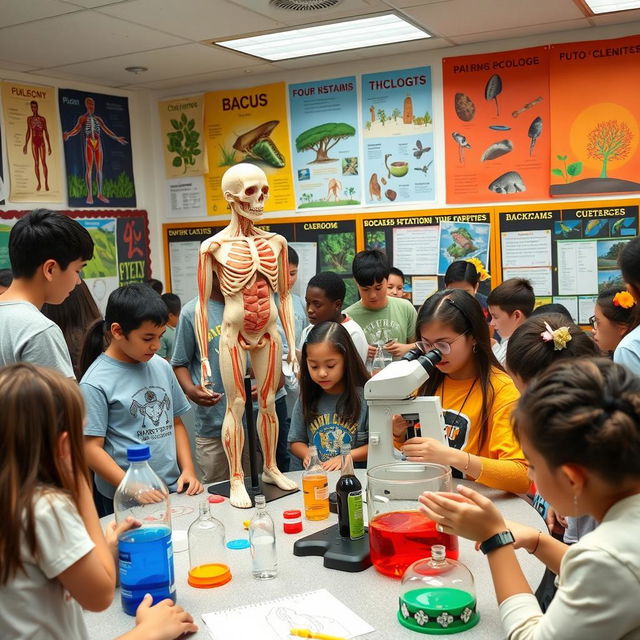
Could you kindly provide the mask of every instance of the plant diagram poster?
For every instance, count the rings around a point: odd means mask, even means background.
[[[5,82],[2,85],[2,99],[10,182],[10,200],[16,202],[63,203],[60,138],[55,87],[28,85]]]
[[[387,204],[391,202],[430,201],[435,199],[435,175],[433,146],[432,95],[431,67],[419,67],[409,69],[362,75],[362,114],[364,146],[363,166],[364,165],[365,204]]]
[[[352,76],[327,80],[289,85],[289,101],[291,117],[291,130],[293,153],[293,169],[297,200],[297,208],[328,207],[357,205],[361,202],[358,124],[356,78]]]
[[[164,156],[165,174],[167,179],[200,176],[208,171],[206,151],[203,132],[204,124],[204,95],[159,102],[159,111],[162,143]]]
[[[207,197],[207,215],[225,214],[228,208],[221,191],[221,179],[227,168],[241,162],[248,162],[260,167],[266,173],[270,189],[265,211],[293,210],[295,203],[289,151],[289,134],[286,105],[286,91],[284,82],[256,87],[205,93],[205,127],[207,154],[209,170],[205,178],[205,186]]]
[[[445,129],[446,199],[448,203],[495,202],[548,198],[549,172],[549,56],[548,46],[519,50],[443,59],[443,86]]]
[[[136,206],[136,198],[131,147],[131,137],[128,98],[66,89],[59,89],[58,96],[60,118],[63,135],[67,182],[68,202],[70,207],[123,207],[132,208]]]
[[[440,221],[440,231],[439,274],[444,274],[452,262],[463,259],[478,258],[484,266],[489,265],[490,223],[467,222]]]
[[[640,110],[640,90],[636,82],[630,81],[638,76],[638,55],[640,51],[640,35],[622,39],[553,45],[551,49],[551,115],[554,123],[551,144],[551,177],[550,196],[559,196],[631,192],[640,192],[640,127],[638,121]]]

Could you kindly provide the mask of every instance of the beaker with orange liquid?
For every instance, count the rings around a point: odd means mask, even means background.
[[[451,491],[451,469],[439,464],[398,462],[374,467],[367,471],[367,502],[371,562],[380,573],[399,579],[410,564],[422,558],[431,556],[431,546],[444,545],[447,557],[456,560],[458,556],[458,536],[437,532],[435,523],[418,510],[418,498],[423,491]]]
[[[310,462],[302,477],[304,507],[305,511],[305,516],[308,520],[317,521],[327,519],[330,513],[329,500],[328,475],[321,465],[317,453],[317,449],[314,445],[309,447]]]

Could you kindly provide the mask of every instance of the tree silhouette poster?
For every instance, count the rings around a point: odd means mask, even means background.
[[[291,131],[293,152],[293,167],[297,208],[341,207],[360,204],[360,168],[356,80],[354,76],[289,85],[289,96]]]
[[[640,123],[640,90],[637,83],[640,35],[611,40],[561,44],[551,46],[550,84],[552,129],[551,136],[551,177],[550,196],[558,196],[634,192],[640,191]]]
[[[435,180],[431,67],[418,67],[363,75],[361,79],[362,85],[362,97],[361,106],[364,144],[363,171],[366,204],[384,204],[415,201],[431,201],[435,199]]]
[[[72,207],[136,207],[136,201],[131,146],[131,138],[128,99],[124,97],[84,92],[61,88],[58,93],[58,99],[67,177],[68,204]]]

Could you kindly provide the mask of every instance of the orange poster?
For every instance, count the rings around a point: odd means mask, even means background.
[[[553,124],[551,143],[551,196],[567,196],[640,191],[640,153],[638,148],[640,139],[640,91],[637,81],[640,62],[640,35],[618,39],[553,45],[551,49],[551,112]]]
[[[519,50],[443,59],[443,90],[445,125],[445,150],[447,203],[507,202],[548,198],[549,171],[549,52],[546,46]]]

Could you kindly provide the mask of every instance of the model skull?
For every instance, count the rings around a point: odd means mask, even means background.
[[[230,204],[235,212],[250,219],[256,219],[262,216],[264,208],[264,204],[268,197],[269,187],[265,173],[258,166],[248,163],[240,163],[228,169],[222,177],[221,186],[225,198]]]

